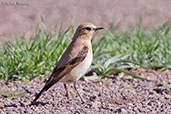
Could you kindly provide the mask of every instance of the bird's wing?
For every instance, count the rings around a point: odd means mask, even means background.
[[[55,73],[56,72],[58,68],[62,67],[69,63],[69,61],[70,61],[77,56],[80,51],[82,50],[82,46],[77,47],[79,46],[75,47],[77,46],[72,44],[76,43],[72,41],[71,43],[63,54],[59,61],[58,62],[53,70],[51,75]],[[77,51],[74,51],[75,50]]]
[[[75,67],[83,61],[87,55],[88,51],[88,47],[86,46],[84,46],[73,59],[71,59],[67,62],[61,66],[60,67],[56,67],[56,69],[54,69],[51,75],[52,78],[53,76],[55,81],[59,81],[62,77],[68,73]]]
[[[57,69],[54,69],[49,79],[43,88],[36,97],[33,101],[34,102],[38,99],[43,92],[46,91],[57,82],[67,74],[75,67],[82,62],[85,58],[88,52],[88,47],[86,46],[84,46],[78,53],[75,57],[59,67],[54,67]]]

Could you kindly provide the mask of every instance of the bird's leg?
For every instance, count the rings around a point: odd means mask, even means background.
[[[64,87],[66,92],[65,96],[69,99],[68,90],[66,84],[64,84]]]
[[[76,91],[82,102],[83,104],[84,102],[84,101],[80,94],[79,93],[76,87],[76,80],[74,83],[74,88]]]

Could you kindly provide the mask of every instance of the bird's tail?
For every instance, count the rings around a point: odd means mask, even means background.
[[[38,95],[37,93],[37,95],[33,101],[31,102],[36,102],[39,97],[40,97],[43,92],[48,90],[50,87],[54,85],[54,81],[52,75],[50,78],[42,89],[39,93]]]

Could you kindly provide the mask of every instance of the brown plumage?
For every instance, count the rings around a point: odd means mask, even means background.
[[[92,37],[94,32],[98,30],[103,29],[102,27],[97,27],[94,25],[90,23],[83,23],[85,24],[81,24],[77,29],[75,33],[71,43],[66,50],[57,64],[52,73],[50,77],[43,88],[36,97],[33,101],[34,102],[39,98],[44,91],[46,91],[57,82],[61,82],[64,83],[64,86],[66,90],[66,95],[68,98],[68,94],[66,84],[74,82],[74,87],[82,101],[83,103],[83,100],[80,95],[76,88],[76,81],[78,80],[86,73],[92,62],[92,57],[93,57],[92,53],[91,40]]]

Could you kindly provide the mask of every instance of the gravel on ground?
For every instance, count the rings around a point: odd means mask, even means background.
[[[149,79],[155,80],[151,82],[143,81],[133,78],[129,76],[125,76],[121,78],[117,78],[113,79],[105,78],[100,81],[79,80],[77,83],[77,87],[85,102],[86,103],[82,104],[78,96],[74,90],[72,84],[68,86],[69,88],[69,100],[65,95],[65,90],[62,83],[58,83],[56,84],[41,96],[37,103],[33,105],[30,104],[36,95],[44,85],[44,84],[47,79],[47,77],[41,79],[37,78],[29,82],[24,82],[18,81],[14,83],[10,82],[7,85],[2,79],[0,82],[0,114],[9,113],[7,114],[18,113],[67,113],[80,114],[78,113],[95,114],[105,114],[122,113],[141,114],[146,113],[155,114],[153,113],[162,114],[171,114],[171,70],[161,71],[147,70],[139,70],[133,71],[138,74]]]

